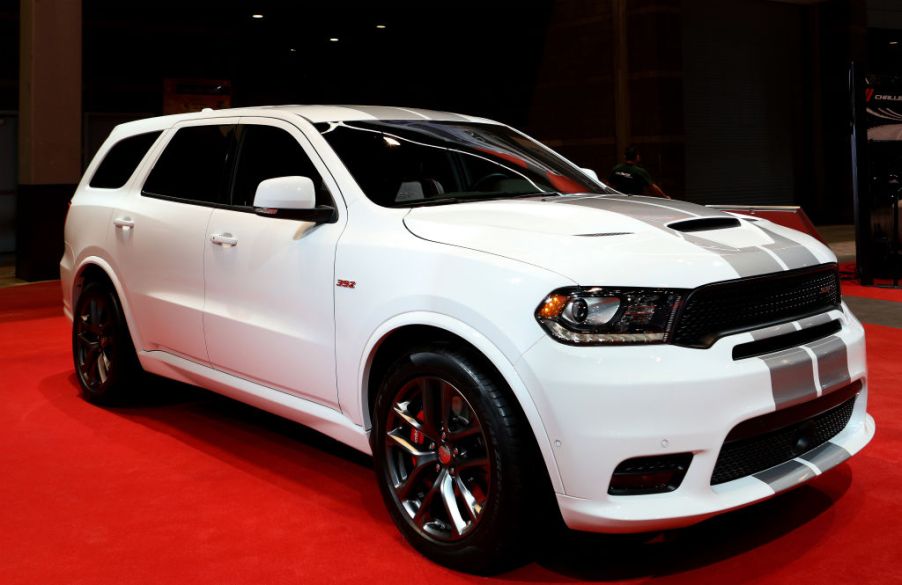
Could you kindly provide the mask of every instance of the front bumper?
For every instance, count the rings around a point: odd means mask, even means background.
[[[535,401],[550,439],[564,490],[556,496],[565,522],[573,529],[607,532],[639,532],[687,525],[725,511],[749,505],[807,481],[859,451],[875,434],[874,420],[866,413],[867,386],[863,328],[845,306],[843,311],[832,311],[828,316],[841,322],[841,329],[823,341],[809,343],[797,349],[734,361],[732,347],[761,337],[761,331],[725,337],[706,350],[664,345],[607,347],[572,347],[544,338],[522,356],[516,367]],[[720,450],[729,432],[740,422],[824,395],[855,381],[862,383],[849,423],[816,453],[803,455],[766,471],[712,486],[711,479]],[[644,495],[609,495],[608,489],[615,466],[629,458],[692,452],[693,459],[680,486],[672,492]]]

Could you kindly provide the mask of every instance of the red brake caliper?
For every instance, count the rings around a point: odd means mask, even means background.
[[[420,431],[412,428],[411,433],[411,440],[414,444],[419,445],[423,445],[426,439],[425,435]],[[425,420],[424,412],[422,410],[414,417],[421,422]]]

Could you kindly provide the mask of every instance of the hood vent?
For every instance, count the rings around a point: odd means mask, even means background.
[[[688,232],[705,231],[740,227],[740,221],[734,217],[709,217],[707,218],[699,218],[680,221],[668,224],[668,228],[682,232]]]

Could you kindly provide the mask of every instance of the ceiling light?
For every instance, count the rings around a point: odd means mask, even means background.
[[[256,14],[252,14],[252,18],[255,19],[263,19],[265,15],[257,13]]]
[[[330,40],[328,41],[333,42],[339,42],[339,38],[335,37],[332,37],[328,39]]]
[[[378,29],[385,29],[387,28],[386,25],[382,24],[377,24],[376,27]]]

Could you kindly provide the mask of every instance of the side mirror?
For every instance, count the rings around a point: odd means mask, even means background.
[[[267,217],[290,219],[320,223],[334,223],[338,219],[336,208],[329,206],[316,206],[316,192],[314,184],[310,178],[301,176],[287,176],[264,180],[259,184],[255,193],[253,206],[256,214]]]
[[[596,181],[600,181],[600,180],[595,170],[587,168],[581,168],[580,170],[585,174],[587,175]]]

